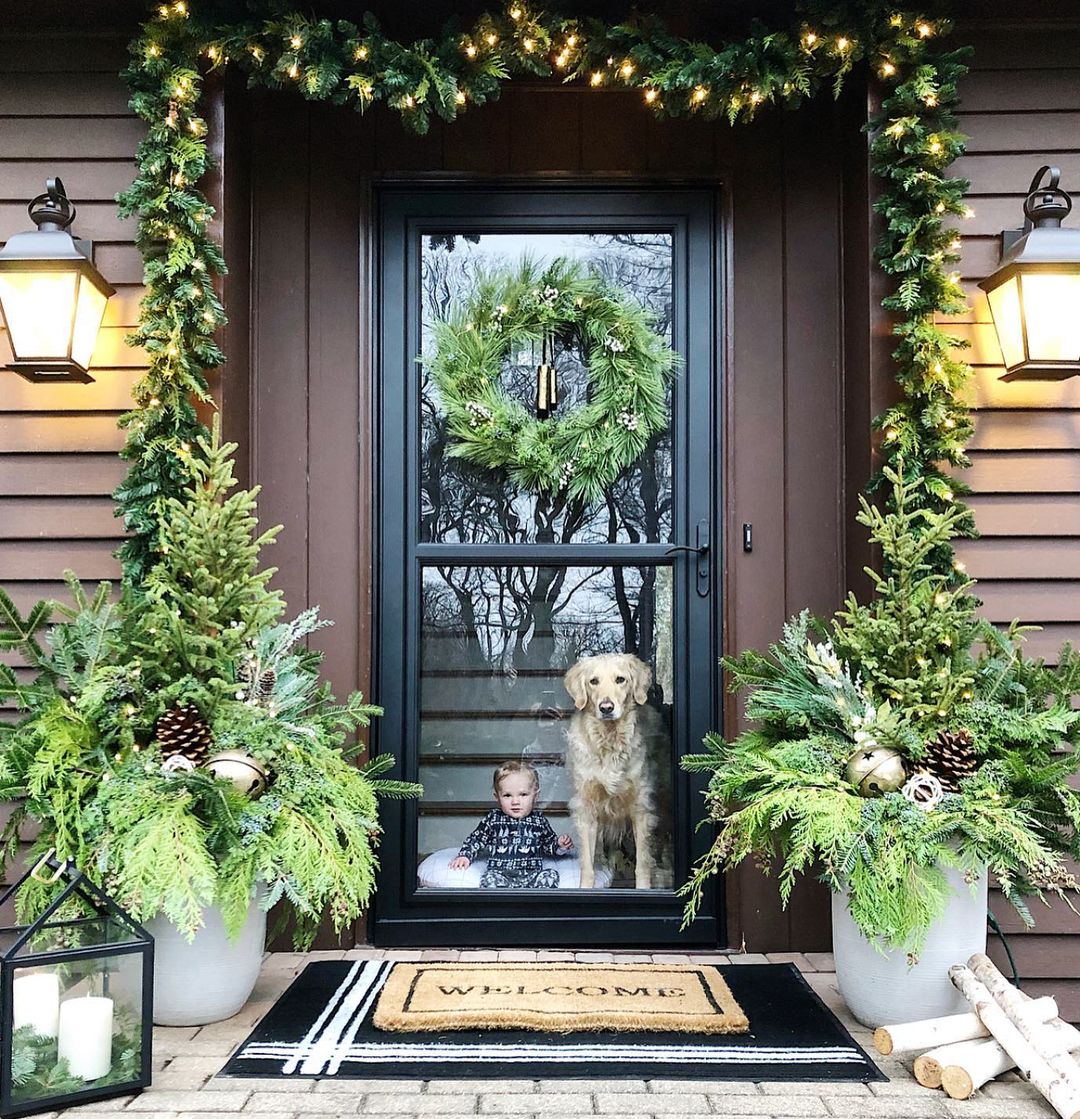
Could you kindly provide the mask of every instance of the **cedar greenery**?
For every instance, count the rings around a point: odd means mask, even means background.
[[[435,325],[435,350],[424,362],[432,373],[452,438],[450,454],[489,469],[506,471],[515,485],[535,493],[566,491],[569,497],[590,503],[600,499],[608,486],[643,454],[651,438],[668,429],[666,391],[677,357],[653,329],[646,310],[579,265],[560,257],[544,267],[526,257],[516,267],[479,275],[471,295]],[[522,346],[539,344],[546,333],[586,354],[589,401],[553,420],[542,421],[505,393],[498,382],[506,356]]]
[[[867,605],[852,598],[830,623],[814,621],[806,610],[790,621],[767,655],[751,652],[725,659],[733,691],[748,688],[747,715],[756,725],[729,744],[716,734],[706,737],[707,753],[683,759],[686,769],[711,773],[707,802],[719,834],[687,885],[687,917],[693,917],[707,881],[752,854],[767,865],[780,860],[779,889],[785,905],[797,877],[819,866],[821,879],[834,891],[848,891],[851,915],[866,936],[916,954],[949,893],[941,867],[959,867],[971,880],[986,864],[1026,923],[1033,923],[1024,896],[1054,894],[1068,900],[1077,887],[1061,857],[1080,857],[1080,795],[1067,782],[1080,768],[1080,754],[1071,749],[1080,733],[1080,713],[1070,707],[1070,697],[1080,691],[1080,655],[1066,645],[1056,670],[1023,655],[1020,627],[1003,632],[975,616],[972,583],[935,570],[929,558],[953,539],[965,514],[956,508],[938,512],[919,507],[914,484],[887,466],[883,474],[893,489],[888,513],[863,503],[859,519],[881,550],[888,577],[873,573],[879,594]],[[897,749],[916,772],[928,741],[950,727],[971,731],[979,767],[933,810],[922,810],[898,792],[865,798],[845,779],[845,763],[857,749],[878,745]]]
[[[229,931],[240,929],[257,887],[265,909],[285,900],[296,916],[296,946],[307,946],[327,912],[339,933],[362,912],[374,891],[379,796],[415,796],[419,787],[382,778],[394,760],[384,756],[357,768],[353,735],[380,711],[355,693],[340,705],[319,678],[321,657],[301,644],[323,624],[315,608],[284,624],[281,596],[266,587],[274,569],[259,569],[260,551],[278,531],[258,533],[254,491],[236,491],[231,459],[235,444],[220,444],[218,424],[191,459],[189,488],[164,506],[161,556],[141,587],[125,584],[119,604],[112,603],[108,584],[88,598],[71,575],[74,609],[39,603],[24,620],[8,596],[0,590],[0,648],[16,650],[38,671],[34,683],[23,686],[9,668],[0,673],[0,699],[13,698],[25,716],[0,736],[0,797],[15,803],[3,837],[3,854],[15,856],[22,824],[29,818],[40,828],[31,859],[51,848],[102,884],[140,921],[163,913],[187,935],[195,935],[205,906],[219,904]],[[205,769],[167,773],[154,732],[161,715],[177,705],[195,707],[211,725],[216,749],[243,749],[272,774],[270,790],[254,801]],[[48,899],[48,888],[28,883],[22,894],[23,916],[33,916]],[[258,663],[263,684],[254,692],[243,678]],[[56,611],[61,619],[43,645],[37,636]]]
[[[939,45],[951,26],[934,5],[915,11],[877,0],[817,0],[803,5],[801,18],[789,28],[769,29],[755,22],[744,39],[717,45],[678,38],[653,17],[617,24],[546,13],[521,0],[509,0],[504,11],[481,15],[470,27],[452,26],[439,36],[402,44],[385,35],[370,12],[355,23],[280,11],[229,23],[225,6],[176,0],[162,4],[131,45],[128,81],[133,109],[148,125],[135,182],[119,197],[121,214],[138,216],[138,244],[145,261],[146,294],[133,342],[147,351],[149,369],[134,389],[136,408],[123,418],[129,473],[115,495],[130,534],[121,551],[126,579],[138,582],[161,549],[159,499],[179,496],[188,481],[202,431],[192,402],[208,400],[207,373],[225,360],[213,337],[225,320],[213,283],[226,266],[208,230],[214,213],[199,185],[210,164],[199,106],[205,71],[239,67],[253,87],[294,88],[305,98],[348,105],[360,112],[379,102],[398,112],[406,129],[423,133],[434,115],[446,121],[498,97],[502,83],[515,77],[554,77],[595,87],[637,89],[649,110],[661,116],[692,115],[743,123],[769,107],[795,108],[823,90],[836,94],[856,64],[870,69],[886,91],[882,115],[872,123],[874,168],[882,181],[878,207],[888,226],[878,259],[897,285],[884,304],[896,315],[896,370],[904,401],[879,419],[887,463],[895,468],[902,454],[914,501],[936,510],[951,507],[963,487],[942,473],[940,464],[961,465],[971,423],[961,401],[970,370],[955,357],[958,342],[935,323],[934,315],[957,310],[963,296],[947,266],[958,258],[957,242],[945,222],[963,212],[964,181],[947,176],[948,163],[964,150],[954,117],[964,54]],[[933,561],[946,571],[952,554],[946,545]]]

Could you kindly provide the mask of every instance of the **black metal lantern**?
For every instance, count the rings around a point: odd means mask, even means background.
[[[51,851],[0,897],[0,1008],[0,1112],[6,1117],[48,1111],[140,1090],[151,1082],[153,981],[153,941],[149,934],[93,883]],[[48,902],[33,924],[17,924],[14,916],[20,898],[29,894]]]
[[[1002,258],[998,270],[977,285],[986,291],[1006,370],[1002,380],[1059,380],[1080,374],[1080,230],[1063,228],[1061,224],[1073,206],[1069,195],[1059,187],[1060,173],[1057,167],[1042,166],[1033,179],[1024,203],[1025,224],[1021,230],[1009,230],[1002,233]],[[1047,185],[1040,185],[1047,174]]]
[[[75,239],[68,231],[76,213],[59,178],[48,179],[46,192],[32,200],[27,209],[36,229],[12,236],[0,253],[0,304],[13,356],[7,367],[31,381],[93,381],[88,370],[107,301],[114,291],[91,262],[92,244]]]

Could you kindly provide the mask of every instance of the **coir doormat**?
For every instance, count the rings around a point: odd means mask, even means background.
[[[373,1008],[395,965],[379,961],[322,961],[308,965],[225,1066],[222,1075],[238,1077],[345,1077],[402,1079],[559,1078],[873,1081],[886,1079],[791,964],[724,966],[718,970],[751,1025],[747,1033],[707,1035],[604,1030],[563,1034],[508,1030],[480,1030],[403,1033],[377,1030],[372,1021]]]
[[[608,1029],[613,1030],[716,1034],[747,1032],[750,1024],[715,966],[686,964],[443,963],[395,965],[378,999],[373,1018],[375,1028],[400,1032],[430,1032],[473,1029],[521,1029],[559,1033]]]

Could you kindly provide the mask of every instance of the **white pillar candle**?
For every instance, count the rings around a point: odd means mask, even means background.
[[[66,1060],[73,1075],[90,1082],[106,1075],[111,1069],[113,1000],[105,997],[88,996],[66,1000],[59,1006],[58,1058]]]
[[[38,1036],[56,1038],[58,1029],[59,1001],[59,979],[55,973],[42,972],[26,974],[13,980],[13,1029],[29,1026]]]

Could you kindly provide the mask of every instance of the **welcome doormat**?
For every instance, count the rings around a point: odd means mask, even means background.
[[[322,961],[308,965],[227,1063],[221,1074],[228,1077],[369,1078],[404,1079],[587,1079],[848,1080],[866,1082],[886,1079],[791,964],[726,966],[717,969],[750,1023],[748,1033],[707,1035],[603,1030],[566,1034],[511,1030],[480,1030],[404,1033],[380,1031],[371,1021],[374,1004],[396,965],[383,961]]]
[[[641,1031],[716,1034],[747,1032],[749,1023],[717,968],[709,965],[512,963],[400,964],[393,969],[376,1005],[373,1021],[377,1029],[401,1032],[427,1032],[474,1029],[523,1029],[565,1033],[593,1030]]]

